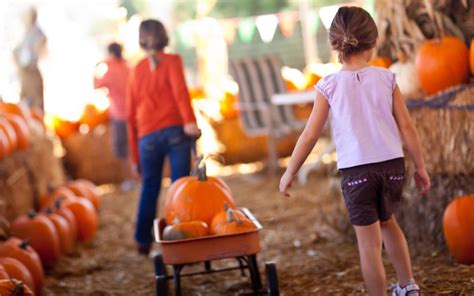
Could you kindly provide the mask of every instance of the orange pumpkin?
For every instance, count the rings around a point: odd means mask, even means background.
[[[9,143],[9,151],[7,151],[8,154],[12,153],[17,149],[18,143],[17,135],[15,130],[11,124],[6,118],[1,118],[0,116],[0,129],[4,132],[8,139]]]
[[[59,137],[63,139],[66,138],[75,133],[79,130],[80,123],[78,122],[70,121],[63,119],[56,115],[55,114],[52,118],[52,123],[55,134]]]
[[[5,279],[9,279],[10,277],[6,270],[3,266],[3,265],[0,264],[0,280]]]
[[[65,200],[62,205],[73,213],[75,218],[77,222],[77,235],[76,240],[83,242],[89,242],[93,240],[96,234],[98,226],[97,215],[96,211],[93,205],[89,200],[80,198],[73,200]]]
[[[451,253],[458,262],[466,264],[474,263],[474,215],[472,214],[474,211],[474,194],[465,196],[454,199],[447,207],[444,212],[443,221],[443,225],[444,235],[449,249]]]
[[[0,113],[9,114],[13,114],[21,116],[24,120],[28,121],[30,118],[30,112],[28,107],[25,103],[21,102],[17,103],[18,104],[2,102],[0,100]]]
[[[32,296],[34,295],[30,288],[24,283],[18,280],[14,279],[7,279],[3,280],[0,280],[0,295],[5,296]]]
[[[85,198],[89,200],[94,206],[97,210],[98,210],[100,206],[100,202],[99,197],[94,187],[93,190],[90,185],[86,184],[85,181],[81,180],[83,181],[77,181],[69,182],[66,186],[67,188],[73,192],[76,196]]]
[[[0,263],[4,268],[8,274],[10,278],[18,280],[26,284],[29,288],[33,290],[35,289],[34,284],[33,278],[30,272],[25,265],[16,259],[8,257],[3,257],[1,258],[0,259]]]
[[[315,73],[309,73],[305,75],[306,81],[306,85],[305,89],[313,89],[315,85],[316,85],[321,78],[320,76]]]
[[[216,214],[224,209],[224,202],[234,208],[235,206],[232,196],[228,190],[223,186],[219,180],[207,176],[205,166],[198,169],[198,176],[190,176],[179,179],[175,182],[178,182],[167,196],[165,204],[165,217],[168,224],[172,224],[177,217],[182,222],[199,221],[203,221],[209,225]]]
[[[237,105],[237,97],[236,95],[229,92],[225,92],[223,98],[221,98],[219,102],[220,106],[220,112],[222,115],[224,119],[232,119],[236,118],[239,114],[238,108]]]
[[[8,153],[11,149],[10,148],[10,143],[8,138],[4,131],[0,129],[0,159],[2,159],[10,154]]]
[[[241,211],[230,208],[226,206],[226,210],[219,213],[213,218],[211,225],[211,233],[213,234],[222,235],[250,231],[256,229],[256,227]]]
[[[27,148],[30,142],[31,138],[31,133],[29,128],[25,119],[18,115],[12,114],[7,116],[7,119],[10,123],[14,129],[17,137],[17,145],[18,149],[22,149],[22,150]]]
[[[188,91],[191,99],[203,99],[205,97],[205,93],[203,89],[199,87],[194,87],[196,88],[189,88],[189,90]]]
[[[179,223],[178,219],[174,224],[166,226],[163,231],[163,236],[164,240],[179,240],[200,237],[205,236],[209,234],[209,230],[208,226],[205,222],[201,221],[194,221]]]
[[[60,243],[58,234],[53,223],[43,214],[30,211],[27,215],[23,215],[14,220],[11,224],[11,234],[17,237],[30,240],[31,246],[38,254],[43,265],[47,267],[54,265],[60,257]]]
[[[34,120],[35,120],[43,126],[44,126],[44,114],[43,110],[36,106],[34,106],[30,108],[30,117]]]
[[[379,67],[385,68],[389,68],[392,63],[391,59],[389,57],[381,56],[377,56],[379,57],[375,57],[368,62],[369,65]]]
[[[61,186],[56,189],[55,190],[51,189],[49,194],[42,196],[40,196],[40,200],[39,201],[41,210],[42,209],[44,209],[48,207],[52,207],[54,204],[58,199],[65,200],[72,200],[77,199],[77,196],[68,188],[64,186]]]
[[[10,237],[9,239],[0,243],[0,256],[5,257],[10,257],[16,259],[22,263],[30,272],[33,278],[34,286],[34,292],[40,296],[44,281],[44,271],[42,266],[41,261],[37,253],[34,249],[30,247],[27,241],[23,241],[19,239],[14,237]]]
[[[427,94],[433,94],[449,87],[465,83],[469,81],[469,54],[468,49],[464,42],[456,37],[449,36],[438,39],[428,40],[422,43],[418,50],[416,58],[416,69],[421,87]]]
[[[77,237],[73,235],[70,224],[65,218],[60,215],[53,212],[51,208],[46,208],[45,212],[47,216],[54,225],[59,237],[60,245],[61,252],[66,254],[71,252],[74,246],[74,243]],[[78,235],[75,232],[74,235]]]
[[[54,204],[53,209],[53,213],[57,214],[64,218],[67,222],[69,224],[70,232],[71,230],[71,235],[74,241],[74,243],[77,238],[77,222],[73,213],[71,210],[62,206],[63,201],[61,200],[57,200]]]

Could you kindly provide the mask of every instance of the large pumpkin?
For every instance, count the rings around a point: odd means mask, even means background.
[[[204,222],[200,221],[193,221],[180,223],[178,221],[174,224],[166,226],[163,231],[163,236],[164,240],[177,240],[193,238],[205,236],[209,234],[209,229],[208,225]]]
[[[35,290],[33,278],[31,273],[25,265],[18,260],[13,258],[7,257],[0,257],[0,265],[2,265],[10,277],[10,278],[15,279],[21,281],[29,287],[30,289]]]
[[[76,219],[73,213],[70,209],[67,208],[62,206],[63,201],[61,200],[57,200],[54,204],[52,210],[53,208],[53,213],[60,215],[62,217],[68,222],[71,233],[71,235],[74,240],[74,243],[77,238],[77,228],[78,228]]]
[[[253,222],[248,219],[241,211],[227,207],[227,204],[225,207],[226,209],[217,214],[213,219],[211,225],[211,234],[221,235],[237,233],[249,231],[256,229],[256,227]]]
[[[66,184],[66,187],[73,192],[76,196],[85,198],[89,200],[94,206],[97,210],[99,209],[100,205],[99,195],[97,193],[95,189],[95,187],[91,187],[86,181],[82,180],[76,180],[78,181],[73,181]]]
[[[4,132],[8,139],[9,143],[9,148],[7,152],[8,154],[13,153],[16,149],[18,145],[18,140],[17,135],[15,130],[9,121],[5,118],[0,117],[0,129]]]
[[[4,280],[0,280],[0,295],[3,296],[32,296],[34,295],[30,288],[24,283],[18,280],[14,279],[6,279]]]
[[[12,114],[7,116],[7,119],[10,123],[15,131],[17,138],[17,145],[18,149],[26,149],[28,146],[31,140],[31,133],[26,120],[20,116],[18,115]]]
[[[224,202],[234,208],[235,206],[232,196],[227,187],[223,185],[219,179],[206,176],[205,166],[198,169],[198,175],[185,177],[177,180],[178,183],[170,188],[170,192],[167,196],[165,204],[165,217],[168,224],[172,224],[177,217],[182,222],[199,221],[203,221],[209,225],[216,214],[224,209]]]
[[[88,242],[92,241],[95,237],[97,230],[98,226],[97,215],[96,211],[93,205],[89,200],[82,198],[78,198],[74,200],[66,200],[63,202],[63,206],[69,209],[73,213],[75,218],[77,222],[77,240],[83,242]]]
[[[43,286],[44,278],[44,271],[40,259],[38,255],[34,249],[30,247],[27,241],[23,241],[19,239],[14,237],[10,237],[9,239],[0,243],[0,256],[4,257],[8,257],[15,258],[26,266],[30,272],[33,278],[34,286],[34,290],[37,295],[40,295]]]
[[[450,36],[437,39],[428,40],[422,43],[418,50],[416,58],[416,69],[418,78],[422,89],[428,94],[433,94],[446,88],[468,82],[469,78],[469,56],[468,49],[463,41],[455,37]]]
[[[68,188],[64,186],[61,186],[55,189],[50,189],[48,194],[41,196],[39,202],[42,209],[53,206],[57,200],[73,200],[77,199],[77,196]]]
[[[0,280],[3,279],[9,279],[10,277],[5,268],[0,264]]]
[[[44,214],[31,211],[27,215],[23,215],[14,220],[11,224],[11,235],[24,239],[30,240],[31,246],[38,254],[43,265],[48,267],[54,265],[60,257],[60,243],[58,234],[54,225]]]
[[[474,214],[474,194],[461,197],[455,199],[449,204],[445,210],[443,218],[443,226],[444,234],[449,250],[456,260],[465,264],[474,263]]]

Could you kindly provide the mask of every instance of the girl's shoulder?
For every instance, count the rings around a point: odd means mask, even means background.
[[[370,66],[370,70],[373,72],[373,76],[380,82],[385,84],[389,86],[392,90],[393,91],[396,85],[396,78],[394,73],[389,70],[385,68],[373,66]]]
[[[339,72],[335,72],[337,73],[330,74],[323,77],[322,77],[314,87],[314,88],[322,94],[328,99],[332,98],[331,97],[337,82]]]

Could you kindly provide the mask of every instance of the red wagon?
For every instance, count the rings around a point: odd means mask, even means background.
[[[235,270],[240,270],[242,275],[248,270],[252,287],[253,295],[268,295],[275,296],[279,295],[278,280],[275,262],[265,262],[266,282],[266,287],[262,286],[256,255],[260,251],[259,232],[262,228],[261,224],[257,220],[248,209],[242,207],[241,211],[257,226],[255,230],[239,233],[224,235],[203,237],[181,240],[167,241],[162,239],[162,232],[166,225],[164,219],[156,219],[154,227],[156,241],[161,244],[162,253],[155,256],[154,260],[155,266],[156,294],[160,296],[167,295],[167,280],[174,280],[176,296],[181,295],[181,278],[200,274],[207,274]],[[211,264],[212,260],[228,259],[229,258],[235,258],[237,262],[236,266],[232,267],[217,269],[213,268]],[[204,263],[204,270],[197,272],[181,273],[186,265],[197,263]],[[166,264],[172,266],[172,275],[168,275]]]

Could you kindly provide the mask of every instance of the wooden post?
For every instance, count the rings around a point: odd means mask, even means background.
[[[304,46],[305,62],[306,65],[314,63],[320,62],[316,45],[316,34],[310,24],[309,17],[311,17],[309,0],[300,0],[299,3],[300,17],[301,21],[303,42]]]

